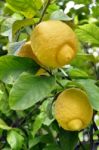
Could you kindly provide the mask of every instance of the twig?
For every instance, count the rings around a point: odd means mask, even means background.
[[[93,143],[94,145],[93,136],[93,123],[90,128],[90,150],[93,150]]]
[[[62,73],[65,77],[66,79],[71,80],[72,80],[69,75],[68,76],[62,68],[57,69],[62,72]]]
[[[40,18],[37,24],[41,22],[47,9],[51,1],[52,0],[48,0],[43,10]]]
[[[86,150],[82,142],[80,140],[79,144],[81,148],[82,147],[83,150]]]
[[[95,122],[93,122],[93,127],[95,131],[98,131],[98,129]],[[99,138],[99,134],[97,134],[98,140]]]

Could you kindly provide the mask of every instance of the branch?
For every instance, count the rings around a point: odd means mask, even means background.
[[[48,0],[42,12],[40,19],[38,23],[40,23],[42,20],[47,9],[51,1],[52,0]]]
[[[93,125],[91,125],[90,130],[90,150],[93,150],[93,143],[94,145],[93,136]]]

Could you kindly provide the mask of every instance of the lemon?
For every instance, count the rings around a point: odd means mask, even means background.
[[[37,59],[32,50],[31,46],[31,42],[29,41],[25,43],[17,53],[18,56],[23,57],[31,58],[37,62],[39,63]],[[36,73],[35,75],[37,76],[44,75],[48,75],[48,73],[46,72],[47,71],[42,68],[40,68]]]
[[[35,54],[34,56],[31,46],[31,42],[29,41],[25,43],[17,53],[18,56],[31,58],[34,59],[35,58]]]
[[[41,65],[46,66],[44,67],[57,68],[63,66],[71,62],[71,60],[75,57],[77,50],[78,44],[76,36],[74,32],[69,26],[64,23],[60,21],[52,20],[48,20],[50,21],[44,21],[37,25],[34,29],[31,35],[31,44],[33,52],[39,61]]]
[[[65,90],[60,94],[55,102],[55,108],[54,106],[55,112],[55,117],[57,121],[62,128],[66,130],[75,131],[77,130],[78,131],[87,127],[92,119],[93,114],[93,110],[90,104],[87,96],[85,92],[79,89],[75,88],[70,88]]]

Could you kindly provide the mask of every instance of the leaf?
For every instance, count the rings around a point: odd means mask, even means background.
[[[10,55],[15,55],[17,52],[21,47],[22,46],[25,44],[26,40],[22,40],[24,41],[14,42],[10,42],[7,46],[9,56]]]
[[[33,136],[34,137],[38,130],[41,128],[42,124],[47,125],[45,126],[49,126],[52,122],[53,120],[48,118],[48,111],[47,113],[49,104],[52,100],[53,99],[47,99],[49,100],[45,100],[40,107],[40,113],[37,115],[35,120],[33,124],[32,134]]]
[[[12,26],[12,31],[13,37],[14,35],[17,31],[23,27],[27,26],[32,25],[36,22],[35,21],[32,17],[32,19],[28,19],[20,20],[15,21]]]
[[[73,78],[79,78],[77,77],[82,78],[88,78],[88,74],[84,71],[80,69],[76,68],[70,68],[68,72],[69,72],[69,76],[71,76]]]
[[[7,83],[12,84],[19,76],[22,72],[27,72],[25,71],[30,72],[34,74],[35,74],[39,67],[38,66],[32,59],[27,58],[23,58],[15,56],[4,56],[0,57],[0,80],[1,80]]]
[[[96,5],[96,7],[92,7],[93,16],[97,18],[98,18],[99,14],[99,5]]]
[[[5,147],[1,150],[11,150],[11,148],[7,147]]]
[[[2,97],[0,99],[0,111],[1,113],[7,115],[5,116],[9,116],[11,111],[10,110],[8,102],[8,93],[9,93],[7,89],[6,85],[1,82],[0,83],[0,88],[2,91]]]
[[[84,88],[89,98],[89,100],[92,106],[95,110],[99,111],[99,87],[95,85],[95,81],[90,79],[82,80],[84,79],[76,81],[81,84]]]
[[[0,31],[0,35],[5,36],[5,37],[8,36],[11,41],[12,39],[12,30],[11,32],[12,25],[16,19],[14,18],[9,18],[11,17],[7,18],[2,22]]]
[[[53,3],[49,5],[47,9],[48,14],[52,14],[54,11],[59,10],[59,6],[57,4]]]
[[[86,25],[79,26],[77,30],[76,28],[76,32],[77,34],[79,39],[83,42],[87,42],[91,44],[94,44],[99,46],[99,35],[98,37],[99,33],[99,27],[94,24],[84,24]]]
[[[89,4],[90,2],[90,0],[85,0],[87,1],[81,0],[75,0],[73,1],[77,3],[78,4],[82,4],[80,3],[85,4]]]
[[[15,1],[11,0],[6,0],[9,8],[14,11],[17,12],[21,13],[22,14],[26,17],[28,18],[32,18],[36,13],[37,10],[40,9],[43,3],[42,4],[42,0],[29,0],[31,1],[27,0],[13,0]]]
[[[18,150],[22,149],[22,146],[24,142],[24,139],[22,135],[21,135],[17,132],[13,130],[11,130],[10,132],[9,130],[7,137],[7,141],[13,150]]]
[[[0,90],[0,102],[2,98],[4,93],[2,92],[4,91]]]
[[[48,145],[42,150],[61,150],[58,145],[52,144]],[[67,150],[67,149],[66,148],[66,150]]]
[[[61,128],[59,131],[59,137],[62,150],[74,150],[75,147],[78,141],[78,132],[76,132],[66,131]]]
[[[46,116],[45,112],[41,112],[36,118],[33,124],[32,134],[33,136],[34,137],[37,132],[41,127],[46,117]]]
[[[54,142],[52,136],[48,133],[49,134],[38,136],[37,135],[34,139],[31,135],[29,141],[29,146],[30,150],[31,148],[35,148],[33,147],[39,143],[47,143],[45,144],[51,143],[51,144],[55,142],[55,140]]]
[[[65,14],[64,14],[63,10],[57,10],[55,11],[51,14],[50,19],[57,20],[67,21],[71,21],[73,19],[71,18]]]
[[[32,106],[38,102],[42,100],[50,94],[50,93],[53,89],[55,85],[55,81],[54,77],[40,76],[33,77],[35,76],[28,74],[22,74],[14,84],[12,89],[11,90],[9,98],[9,104],[11,108],[11,109],[16,110],[24,110]]]
[[[0,118],[0,128],[4,130],[10,130],[12,128],[10,127]]]

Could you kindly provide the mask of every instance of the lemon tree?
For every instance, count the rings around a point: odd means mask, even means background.
[[[86,1],[78,0],[71,1],[67,0],[12,0],[1,0],[0,3],[0,150],[75,150],[79,149],[90,150],[94,150],[99,148],[99,130],[98,132],[99,124],[99,35],[99,2],[87,0]]]

